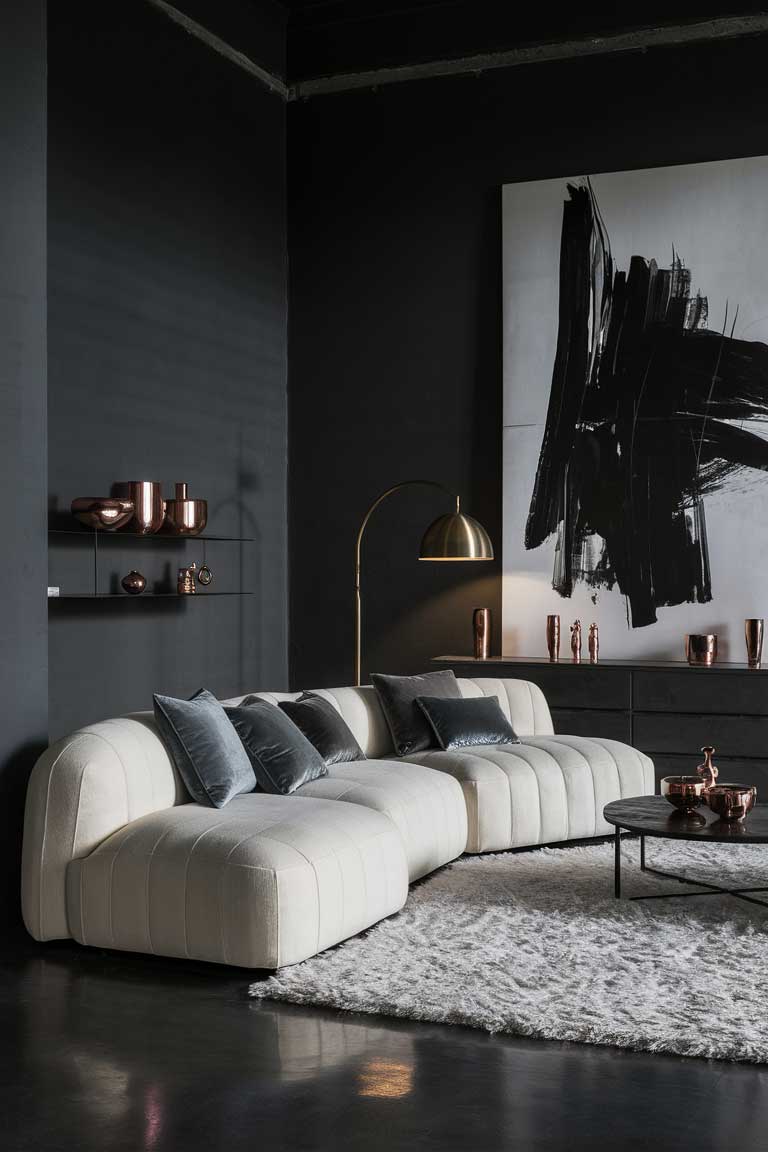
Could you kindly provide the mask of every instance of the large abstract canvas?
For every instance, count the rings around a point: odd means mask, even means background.
[[[544,654],[544,617],[559,611],[566,634],[571,619],[600,624],[602,656],[682,658],[685,632],[718,632],[721,658],[742,660],[744,617],[768,615],[768,157],[509,185],[503,189],[504,259],[504,652],[528,656]]]

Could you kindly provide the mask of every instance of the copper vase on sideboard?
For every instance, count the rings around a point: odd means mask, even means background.
[[[560,642],[560,616],[556,614],[551,614],[547,616],[546,627],[546,639],[549,658],[550,662],[556,662],[559,660]]]
[[[747,653],[747,662],[750,668],[759,668],[761,664],[763,643],[764,625],[764,619],[748,618],[745,622],[745,637]]]
[[[473,612],[473,623],[474,657],[478,660],[484,660],[488,659],[490,652],[491,628],[491,610],[486,608],[475,608]]]

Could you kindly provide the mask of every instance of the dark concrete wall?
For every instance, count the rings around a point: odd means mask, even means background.
[[[255,537],[252,545],[209,545],[206,557],[216,576],[211,591],[243,588],[249,597],[196,597],[196,601],[61,602],[50,609],[50,707],[53,738],[84,723],[150,705],[152,691],[186,695],[203,685],[220,695],[287,684],[287,619],[286,400],[287,265],[285,223],[285,106],[250,77],[144,3],[122,5],[109,12],[92,0],[51,7],[49,37],[49,495],[52,523],[65,522],[72,497],[107,494],[116,479],[160,480],[170,496],[174,480],[188,480],[192,495],[208,498],[210,534]],[[201,561],[203,546],[106,540],[102,548],[100,583],[108,590],[133,566],[155,585],[174,580],[181,558]],[[90,588],[91,566],[87,548],[54,542],[49,578],[65,592]]]
[[[501,185],[506,182],[724,158],[765,152],[768,87],[765,68],[766,39],[757,38],[499,71],[476,77],[426,81],[312,99],[289,110],[289,158],[291,281],[291,581],[292,679],[296,686],[350,682],[352,671],[352,563],[355,531],[368,502],[385,486],[409,476],[427,475],[460,489],[468,504],[501,544]],[[437,497],[400,493],[372,524],[364,566],[367,614],[365,629],[368,671],[422,670],[434,654],[469,650],[471,607],[481,603],[499,610],[500,570],[497,564],[482,580],[475,566],[418,564],[419,530],[438,509]]]
[[[46,557],[45,477],[46,473],[46,413],[45,100],[45,4],[40,0],[6,0],[0,9],[0,490],[3,500],[3,562],[0,566],[0,814],[0,908],[14,923],[18,917],[19,865],[23,801],[28,773],[47,736]]]

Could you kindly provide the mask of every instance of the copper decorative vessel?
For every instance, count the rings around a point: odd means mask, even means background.
[[[556,662],[559,660],[560,644],[560,616],[556,614],[551,614],[547,616],[546,629],[546,639],[549,658],[550,662]]]
[[[113,495],[131,500],[135,506],[133,516],[123,527],[124,531],[145,535],[156,533],[163,525],[164,509],[160,482],[134,481],[132,482],[118,482],[113,485]]]
[[[715,746],[703,746],[701,750],[705,757],[703,762],[697,766],[697,774],[704,782],[707,789],[712,788],[717,782],[719,771],[712,758],[715,751]]]
[[[597,664],[599,660],[599,629],[597,623],[590,623],[588,634],[588,643],[589,659],[591,664]]]
[[[757,791],[755,786],[730,783],[724,783],[715,785],[707,790],[706,798],[711,810],[717,814],[720,819],[728,823],[744,820],[756,803]]]
[[[670,776],[663,778],[660,782],[660,793],[669,803],[679,811],[689,814],[694,813],[696,809],[706,803],[707,783],[699,776]]]
[[[582,628],[580,620],[576,619],[571,627],[571,641],[572,663],[581,663],[582,643]]]
[[[145,577],[139,572],[135,570],[131,570],[121,581],[121,585],[126,592],[133,595],[137,595],[141,593],[145,590],[147,582]]]
[[[175,483],[175,498],[164,502],[165,513],[164,530],[174,535],[197,535],[203,531],[207,522],[207,501],[200,499],[189,499],[187,483]]]
[[[750,668],[759,668],[761,664],[764,628],[764,620],[756,618],[745,619],[745,637],[747,653],[747,661]]]
[[[687,662],[693,666],[711,666],[717,661],[717,634],[704,634],[700,635],[690,634],[685,637],[685,649]]]
[[[133,500],[127,499],[84,497],[73,500],[71,504],[71,512],[80,522],[93,529],[116,530],[128,523],[134,512]]]
[[[491,610],[486,608],[474,608],[473,616],[474,657],[478,660],[484,660],[488,659],[490,652],[491,622]]]

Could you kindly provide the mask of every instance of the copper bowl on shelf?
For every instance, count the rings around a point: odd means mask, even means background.
[[[128,523],[134,514],[134,502],[128,499],[82,497],[72,500],[71,509],[73,516],[86,526],[93,529],[116,530]]]
[[[699,776],[669,776],[662,779],[660,783],[660,793],[678,811],[686,813],[692,813],[707,802],[707,789],[706,782]]]
[[[165,516],[163,530],[169,534],[183,536],[192,536],[200,534],[204,529],[207,523],[207,501],[203,499],[189,499],[186,483],[176,483],[175,488],[175,498],[164,501]]]
[[[706,795],[706,800],[710,808],[723,822],[734,822],[744,820],[756,803],[757,791],[755,786],[751,786],[732,783],[721,783],[709,788]]]

